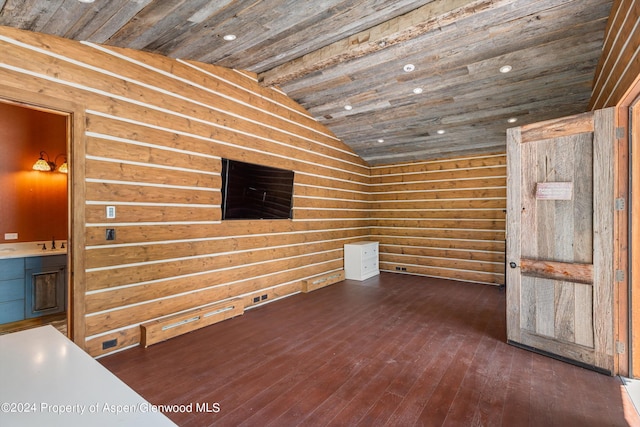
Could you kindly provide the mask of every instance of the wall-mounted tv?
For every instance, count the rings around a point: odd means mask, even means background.
[[[237,219],[287,219],[292,218],[292,208],[294,175],[293,171],[266,166],[242,162],[223,158],[222,163],[222,220]]]

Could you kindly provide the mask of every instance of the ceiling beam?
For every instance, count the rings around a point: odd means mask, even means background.
[[[259,74],[258,78],[263,86],[271,86],[280,85],[342,62],[358,58],[381,50],[405,41],[409,40],[477,13],[497,8],[513,1],[503,0],[435,0],[419,8],[349,37],[338,41],[312,52]]]

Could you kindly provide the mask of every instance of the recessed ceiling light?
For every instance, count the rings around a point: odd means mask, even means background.
[[[500,67],[499,71],[502,73],[507,73],[511,71],[512,70],[512,66],[508,65],[503,65],[505,66]]]
[[[506,121],[509,123],[515,123],[517,120],[517,118],[513,117],[511,118],[510,118]]]
[[[348,111],[352,110],[353,107],[350,105],[346,105],[345,104],[344,109]]]
[[[445,130],[441,129],[439,129],[438,131],[437,129],[437,134],[441,135],[445,133]]]
[[[228,34],[223,36],[223,39],[227,41],[232,41],[236,39],[236,35],[232,34]]]
[[[413,90],[414,95],[415,94],[421,94],[423,91],[423,89],[419,87],[415,88]]]
[[[384,139],[380,138],[382,139],[378,139],[377,142],[379,143],[383,143],[384,141]]]
[[[403,68],[405,72],[411,72],[415,70],[415,66],[412,64],[405,64]]]

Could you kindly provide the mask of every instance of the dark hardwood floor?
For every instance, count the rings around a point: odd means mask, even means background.
[[[390,426],[616,426],[639,425],[640,421],[618,378],[606,376],[507,345],[505,323],[505,293],[496,287],[385,273],[363,282],[346,281],[306,294],[299,294],[248,311],[243,315],[144,349],[134,348],[103,358],[99,361],[154,405],[185,405],[186,412],[166,414],[180,426],[323,426],[385,425]],[[210,412],[202,411],[206,403]]]

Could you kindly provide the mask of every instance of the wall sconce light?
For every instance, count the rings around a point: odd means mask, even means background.
[[[59,172],[64,173],[68,173],[68,168],[66,156],[64,154],[60,154],[56,156],[53,162],[50,159],[48,155],[45,151],[41,151],[39,159],[34,163],[32,169],[38,171],[49,172],[57,170]],[[62,157],[63,161],[58,167],[57,162],[59,157]],[[44,160],[45,155],[48,159]]]

